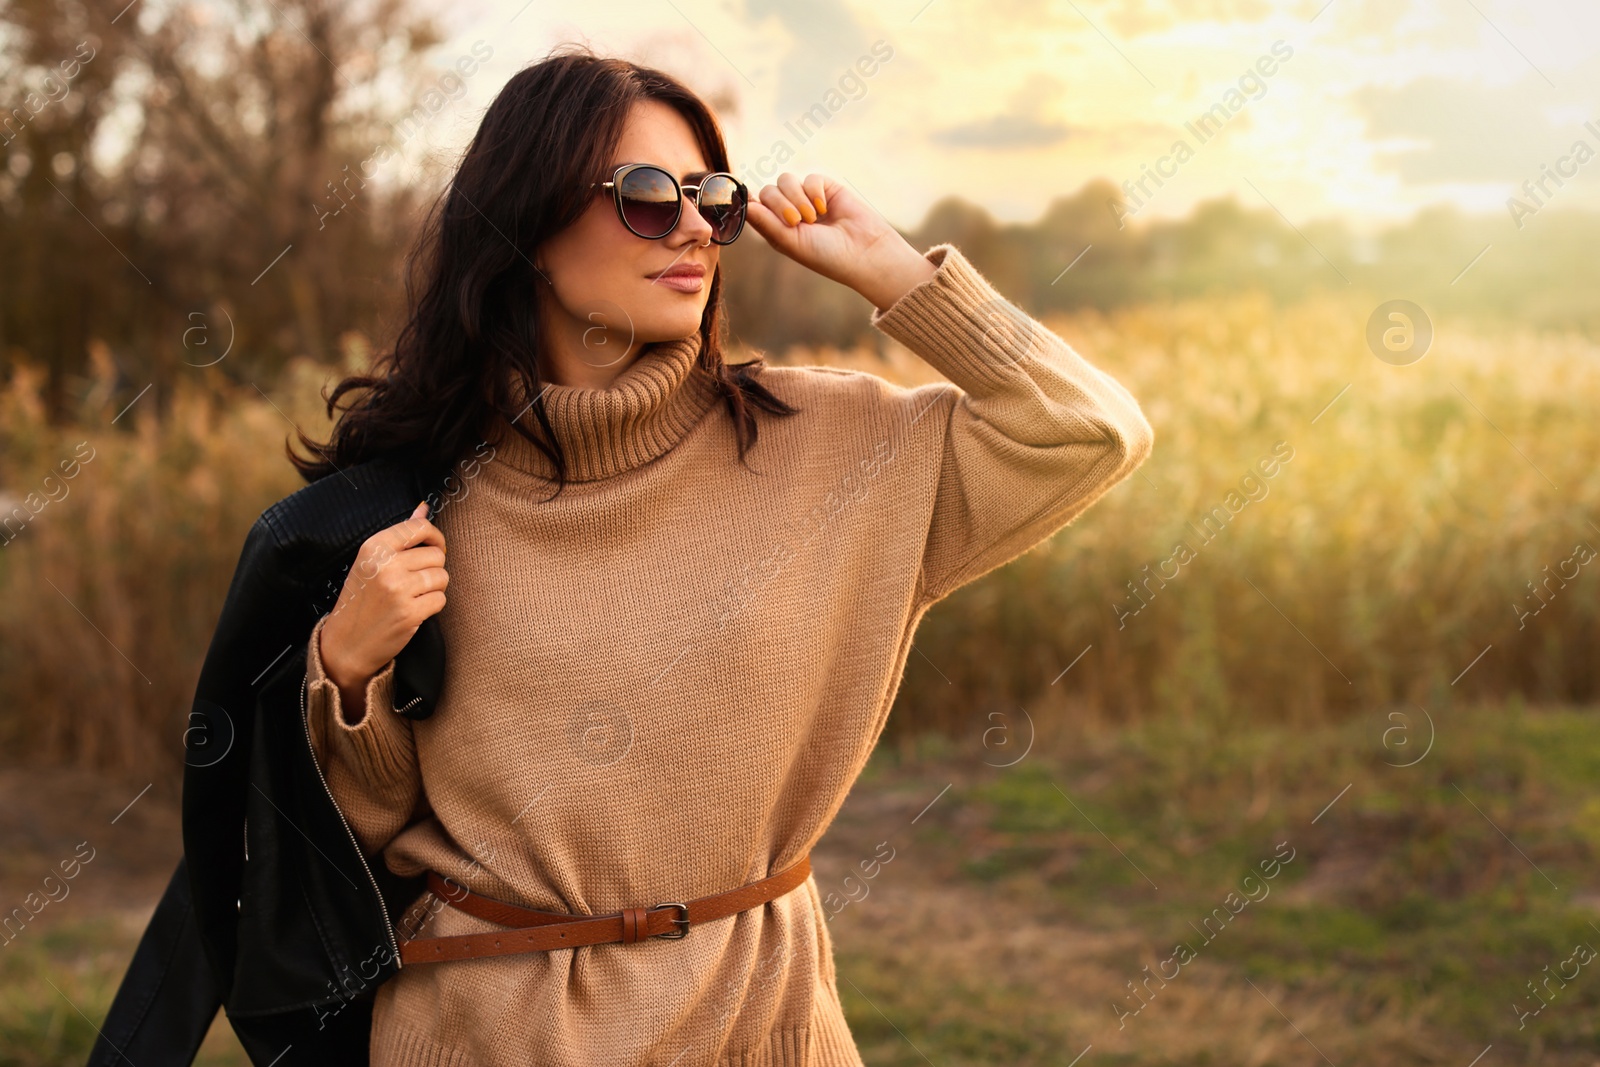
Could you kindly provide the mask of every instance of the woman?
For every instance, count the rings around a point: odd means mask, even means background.
[[[366,541],[334,608],[311,631],[306,689],[314,752],[363,849],[403,877],[435,872],[452,891],[424,894],[397,923],[403,945],[476,945],[468,957],[413,958],[376,993],[371,1052],[373,1067],[456,1064],[860,1064],[839,1004],[822,892],[804,864],[862,768],[886,720],[917,622],[931,604],[1054,533],[1145,459],[1153,434],[1133,397],[1005,299],[949,244],[919,254],[836,179],[785,173],[745,203],[712,113],[690,90],[658,71],[577,52],[555,55],[516,74],[493,103],[425,232],[410,320],[379,373],[340,384],[369,390],[302,469],[313,479],[384,452],[468,463],[466,491],[429,519],[425,507]],[[872,325],[908,346],[954,382],[905,389],[860,371],[721,362],[718,253],[746,221],[776,250],[869,299]],[[426,617],[439,614],[448,670],[434,715],[414,722],[393,707],[394,657]],[[490,921],[495,901],[560,917],[600,916],[622,935],[572,948],[512,951],[510,934],[530,923]],[[767,899],[697,923],[685,902],[787,878]]]

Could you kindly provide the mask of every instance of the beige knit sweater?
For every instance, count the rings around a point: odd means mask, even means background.
[[[574,482],[548,505],[547,459],[510,433],[435,519],[448,540],[451,583],[441,617],[448,667],[436,713],[416,723],[392,711],[393,663],[370,682],[362,721],[348,726],[319,659],[320,620],[309,641],[308,697],[313,743],[334,795],[365,850],[404,876],[431,868],[489,896],[539,909],[596,914],[716,893],[787,868],[822,837],[881,734],[920,618],[933,602],[1040,543],[1132,471],[1152,449],[1152,431],[1133,396],[1049,331],[1007,302],[952,244],[925,252],[937,273],[869,320],[953,381],[906,389],[866,373],[814,366],[767,368],[761,381],[803,414],[763,420],[748,470],[737,463],[733,428],[696,361],[698,336],[650,346],[606,389],[551,385],[544,403],[567,448]],[[841,1010],[825,908],[814,876],[778,901],[690,929],[687,937],[405,967],[378,990],[372,1034],[372,1067],[592,1067],[598,1065],[837,1067],[862,1064]],[[440,936],[502,929],[423,896],[396,923],[403,935]]]

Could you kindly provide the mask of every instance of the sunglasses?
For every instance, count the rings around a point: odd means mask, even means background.
[[[721,245],[731,244],[739,235],[745,223],[748,198],[748,188],[727,172],[715,172],[704,175],[698,183],[683,185],[668,171],[656,165],[634,163],[618,166],[610,181],[591,183],[591,188],[599,187],[611,190],[619,218],[630,232],[644,239],[661,239],[673,231],[680,220],[685,193],[692,193],[697,210],[712,227],[712,242]]]

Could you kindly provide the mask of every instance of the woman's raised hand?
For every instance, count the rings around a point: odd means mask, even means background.
[[[784,171],[774,184],[765,185],[748,205],[747,220],[772,247],[819,274],[855,290],[884,310],[914,285],[934,275],[934,266],[844,183],[815,172],[802,179]]]
[[[448,574],[445,569],[445,540],[441,531],[426,518],[427,506],[425,500],[404,520],[375,533],[362,544],[319,640],[324,671],[339,689],[346,722],[358,723],[364,714],[366,685],[407,643],[424,621],[444,608]]]

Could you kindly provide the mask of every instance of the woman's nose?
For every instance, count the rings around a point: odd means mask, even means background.
[[[685,193],[682,212],[677,230],[703,245],[709,241],[714,232],[712,226],[699,211],[694,194]]]

